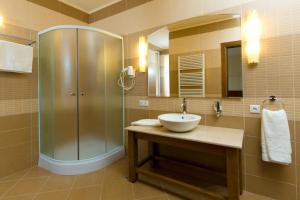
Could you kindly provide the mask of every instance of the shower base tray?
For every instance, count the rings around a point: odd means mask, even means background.
[[[125,153],[123,145],[122,147],[118,147],[111,151],[107,153],[97,157],[90,159],[80,160],[70,161],[66,161],[56,160],[47,156],[43,154],[40,154],[38,166],[39,166],[52,172],[57,174],[64,175],[75,175],[87,173],[99,170],[107,166],[124,157]]]

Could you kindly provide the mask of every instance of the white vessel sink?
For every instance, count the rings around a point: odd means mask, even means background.
[[[199,123],[201,119],[201,116],[196,115],[192,114],[172,113],[168,113],[170,114],[163,114],[158,116],[158,118],[163,126],[171,131],[176,132],[185,132],[193,130]]]

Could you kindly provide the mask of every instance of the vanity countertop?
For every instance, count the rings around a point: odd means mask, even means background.
[[[198,127],[193,130],[189,132],[183,133],[178,133],[172,132],[163,127],[140,126],[130,126],[125,129],[128,131],[146,133],[154,135],[158,135],[173,138],[204,143],[221,146],[242,149],[243,143],[244,133],[244,129],[237,129],[217,127],[198,125]]]

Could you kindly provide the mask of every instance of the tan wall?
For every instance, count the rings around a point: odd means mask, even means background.
[[[42,30],[49,27],[58,25],[67,24],[75,24],[86,25],[86,23],[67,16],[46,8],[30,2],[26,0],[0,0],[0,15],[4,16],[7,23],[19,26],[38,31]]]
[[[37,71],[37,51],[35,46],[35,52],[33,66],[33,73],[29,74],[18,74],[14,73],[0,72],[0,156],[1,160],[0,169],[0,177],[6,176],[17,171],[36,165],[38,160],[38,119],[37,92],[38,84],[37,80],[38,76]],[[55,12],[24,0],[0,0],[0,15],[4,15],[5,25],[0,28],[0,39],[26,44],[37,39],[37,31],[56,25],[65,24],[83,24],[82,22]],[[16,37],[21,39],[12,39]]]
[[[17,171],[36,165],[38,158],[38,140],[37,89],[37,61],[36,46],[33,64],[33,72],[29,74],[20,74],[4,72],[0,72],[0,156],[1,160],[0,171],[0,177],[6,176]],[[0,39],[3,39],[24,44],[28,44],[28,42],[35,39],[37,32],[32,30],[19,27],[13,25],[5,24],[5,26],[0,28],[0,34],[8,35],[8,37],[0,37]],[[10,37],[11,36],[15,36],[21,38],[17,40]]]
[[[242,17],[242,25],[246,17],[247,13],[253,9],[257,10],[262,22],[263,28],[263,38],[261,42],[262,48],[260,63],[256,66],[248,66],[244,54],[243,63],[243,72],[244,98],[240,99],[223,99],[222,101],[224,112],[222,117],[218,119],[214,115],[212,105],[215,99],[188,99],[188,111],[202,115],[203,119],[201,123],[208,125],[226,127],[241,128],[245,129],[244,162],[244,173],[245,189],[252,192],[282,200],[291,200],[300,199],[300,185],[299,181],[300,167],[300,140],[297,133],[300,129],[300,34],[300,1],[294,0],[281,1],[279,0],[257,0],[225,11],[223,12],[241,11]],[[270,95],[276,95],[284,101],[286,111],[289,119],[293,150],[293,160],[292,164],[288,166],[261,162],[260,136],[260,115],[249,113],[249,104],[261,104],[264,99]],[[155,118],[158,114],[168,112],[180,112],[180,107],[181,99],[177,98],[151,98],[147,97],[147,77],[145,73],[137,73],[137,84],[134,90],[126,93],[126,120],[127,124],[134,120],[142,118]],[[137,66],[137,54],[136,47],[138,40],[138,36],[148,34],[148,30],[130,34],[125,37],[126,62]],[[150,104],[149,108],[140,108],[138,105],[138,99],[148,99]],[[146,145],[140,147],[143,152],[147,151]]]

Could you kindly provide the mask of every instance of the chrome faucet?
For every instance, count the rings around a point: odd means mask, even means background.
[[[187,103],[186,98],[183,98],[183,103],[182,101],[181,107],[183,114],[186,114],[187,112]]]
[[[222,101],[218,100],[216,101],[215,101],[214,105],[214,109],[217,117],[220,117],[221,116],[223,111],[222,107],[221,102]]]

